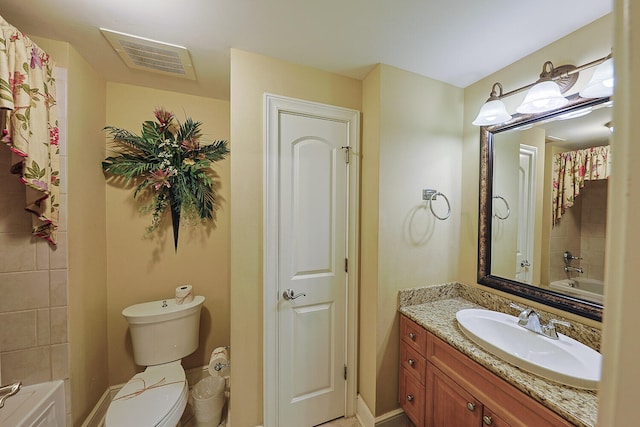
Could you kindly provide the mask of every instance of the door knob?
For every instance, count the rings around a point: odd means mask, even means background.
[[[530,267],[531,265],[529,261],[527,260],[523,260],[520,264],[522,268]]]
[[[283,293],[282,295],[285,300],[293,300],[297,298],[302,296],[306,296],[306,294],[305,293],[301,293],[295,294],[293,290],[291,289],[286,289]]]

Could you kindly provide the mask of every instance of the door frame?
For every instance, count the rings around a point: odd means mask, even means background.
[[[279,426],[278,413],[278,304],[280,297],[278,290],[278,259],[279,177],[279,114],[284,112],[348,123],[350,150],[346,151],[349,156],[348,187],[347,249],[348,263],[346,290],[346,355],[347,371],[345,405],[345,416],[353,416],[356,411],[357,383],[357,328],[358,290],[359,196],[360,138],[360,112],[356,110],[265,93],[263,97],[264,117],[263,258],[263,423],[265,427],[275,427]]]

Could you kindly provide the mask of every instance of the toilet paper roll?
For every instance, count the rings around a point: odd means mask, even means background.
[[[208,368],[209,373],[213,376],[220,376],[224,377],[229,375],[230,364],[229,360],[228,351],[226,347],[218,347],[212,352],[209,363]]]
[[[187,304],[193,301],[194,297],[191,285],[184,285],[176,288],[175,293],[175,301],[177,305]]]

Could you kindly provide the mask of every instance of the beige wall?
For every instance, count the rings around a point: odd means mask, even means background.
[[[637,362],[637,357],[640,352],[640,338],[637,327],[640,322],[640,312],[637,305],[640,300],[640,288],[638,280],[638,261],[640,257],[640,225],[637,214],[640,210],[640,176],[637,169],[637,163],[640,158],[640,146],[637,142],[637,136],[640,132],[640,75],[637,71],[640,67],[640,32],[638,26],[640,19],[640,4],[634,0],[616,0],[614,5],[616,30],[614,50],[616,65],[616,81],[614,114],[615,130],[611,146],[614,153],[608,203],[607,240],[605,268],[605,305],[603,335],[603,361],[602,380],[599,392],[598,426],[624,427],[634,423],[637,418],[638,402],[638,385],[640,381],[640,366]]]
[[[242,397],[231,402],[231,417],[234,425],[251,426],[261,424],[263,399],[262,390],[262,358],[263,354],[262,337],[263,320],[262,299],[263,292],[262,281],[263,161],[263,94],[269,93],[361,110],[362,86],[360,81],[238,50],[231,49],[231,139],[232,143],[231,170],[231,182],[233,197],[231,208],[231,319],[232,353],[234,368],[231,383],[234,396]]]
[[[452,86],[386,65],[379,65],[365,81],[364,105],[362,207],[361,301],[361,320],[359,328],[361,375],[359,392],[372,413],[377,416],[397,408],[399,328],[396,302],[399,289],[455,280],[458,260],[461,159],[461,128],[463,91]],[[422,200],[422,191],[425,187],[435,189],[445,194],[451,203],[452,215],[443,221],[435,218]],[[434,209],[441,217],[447,214],[447,204],[440,195],[434,204]],[[375,377],[365,377],[375,369]]]
[[[170,215],[166,216],[159,229],[148,238],[144,237],[146,228],[151,222],[151,214],[141,214],[139,210],[144,204],[140,199],[133,200],[133,188],[111,183],[106,186],[107,268],[107,284],[108,360],[109,384],[114,385],[128,381],[134,373],[144,369],[135,365],[126,321],[121,314],[123,309],[132,304],[174,297],[176,286],[191,284],[195,293],[206,297],[200,324],[200,345],[196,352],[182,361],[186,369],[208,364],[210,354],[215,347],[229,344],[229,299],[229,245],[230,237],[229,218],[230,212],[229,159],[214,164],[214,169],[219,176],[221,186],[218,192],[222,208],[218,210],[215,225],[189,226],[186,220],[182,219],[177,253],[174,249]],[[203,143],[229,138],[229,103],[225,101],[109,82],[107,86],[107,124],[126,129],[139,134],[143,120],[154,120],[154,108],[161,107],[173,112],[181,122],[188,116],[203,123]]]
[[[361,146],[362,155],[361,168],[360,245],[359,329],[358,391],[361,397],[371,410],[375,410],[376,400],[377,359],[376,346],[376,326],[377,311],[366,307],[377,307],[378,297],[378,284],[379,234],[378,230],[379,218],[380,131],[381,115],[381,72],[382,66],[378,65],[368,74],[363,83],[363,140]]]
[[[494,82],[501,82],[506,92],[538,80],[544,62],[550,60],[556,65],[569,64],[581,65],[606,55],[611,51],[613,39],[613,16],[608,15],[497,72],[490,76],[466,88],[464,92],[464,140],[462,176],[462,220],[460,242],[460,255],[459,278],[464,283],[473,284],[477,283],[478,180],[479,168],[479,147],[478,128],[470,124],[487,97]],[[567,94],[573,94],[580,90],[590,78],[593,71],[591,69],[581,73],[576,85]],[[508,111],[514,111],[526,94],[522,93],[504,99]],[[583,322],[599,327],[601,323],[581,318]],[[566,312],[569,319],[578,317]],[[542,219],[536,219],[541,224]]]

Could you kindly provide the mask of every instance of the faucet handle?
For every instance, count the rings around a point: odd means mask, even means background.
[[[571,325],[570,323],[566,321],[562,321],[557,319],[550,319],[549,322],[549,326],[555,326],[556,324],[561,325],[566,327],[570,327]]]
[[[511,304],[510,302],[510,307],[518,310],[522,312],[523,312],[527,309],[517,304],[512,302]]]
[[[550,338],[555,339],[559,339],[555,326],[556,324],[564,326],[569,327],[571,326],[569,322],[559,320],[555,319],[550,319],[547,325],[542,327],[543,334]]]

